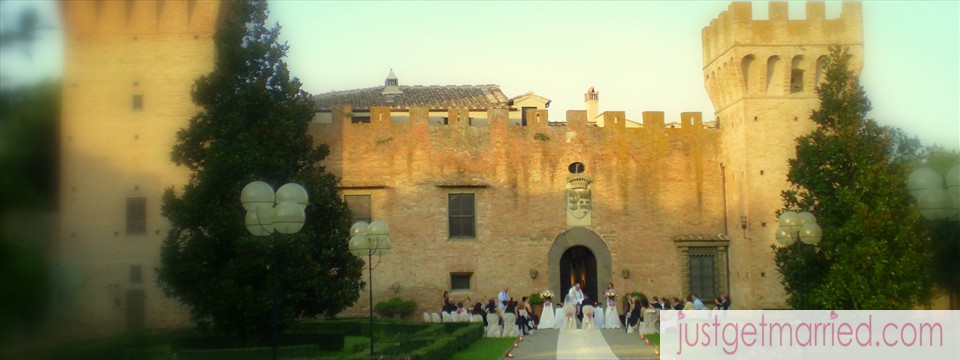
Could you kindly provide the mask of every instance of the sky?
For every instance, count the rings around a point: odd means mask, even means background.
[[[293,75],[301,79],[305,90],[314,93],[380,86],[392,68],[403,85],[463,85],[496,84],[510,97],[532,91],[551,100],[550,120],[563,121],[567,109],[583,110],[583,93],[592,85],[600,94],[600,110],[623,110],[630,119],[640,119],[642,111],[664,111],[667,122],[678,121],[680,111],[702,111],[705,121],[713,120],[713,108],[704,88],[700,30],[729,5],[728,1],[449,1],[335,1],[273,0],[270,5],[270,21],[282,25],[281,39],[290,45],[287,61]],[[960,150],[960,0],[937,1],[865,1],[863,5],[865,65],[860,79],[874,108],[869,115],[882,124],[898,127],[928,145],[936,144]],[[17,79],[4,79],[5,83],[59,76],[63,44],[55,30],[41,41],[31,63],[7,51],[0,60],[2,74],[17,73]],[[8,0],[0,2],[0,27],[10,26],[10,8],[36,5],[49,20],[56,24],[55,7],[51,2]],[[790,2],[790,19],[803,17],[804,2]],[[766,19],[767,3],[763,1],[753,3],[755,19]],[[826,2],[828,19],[840,13],[840,2]]]

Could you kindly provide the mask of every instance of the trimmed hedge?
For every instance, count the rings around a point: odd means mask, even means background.
[[[240,348],[205,350],[181,350],[177,352],[178,359],[191,360],[228,360],[267,359],[272,357],[272,347],[256,347],[254,348]],[[314,345],[301,345],[299,346],[282,346],[277,349],[278,358],[315,358],[320,356],[321,352],[318,346]]]

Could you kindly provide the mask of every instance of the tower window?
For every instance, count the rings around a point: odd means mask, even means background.
[[[146,234],[146,198],[139,197],[141,198],[127,198],[126,207],[126,234]]]
[[[803,75],[804,71],[799,69],[793,69],[791,73],[791,93],[799,93],[803,91]]]

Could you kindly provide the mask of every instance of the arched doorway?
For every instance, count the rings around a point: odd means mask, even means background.
[[[586,228],[580,227],[572,227],[557,236],[549,251],[548,258],[548,285],[551,290],[557,292],[557,301],[562,301],[571,286],[570,280],[572,272],[575,277],[591,280],[583,288],[584,294],[590,296],[591,300],[596,301],[597,297],[612,279],[612,261],[610,252],[604,240],[594,232]],[[579,269],[583,269],[581,277],[576,270],[572,271],[574,264]]]
[[[591,250],[584,246],[573,246],[566,250],[561,257],[560,262],[561,294],[565,295],[574,284],[579,283],[588,299],[595,302],[597,298],[597,261]]]

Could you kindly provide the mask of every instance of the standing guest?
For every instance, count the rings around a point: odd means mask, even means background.
[[[676,310],[683,310],[684,306],[684,303],[681,302],[679,298],[675,296],[674,298],[673,296],[673,302],[674,306],[673,309]]]
[[[704,305],[703,303],[696,294],[691,294],[691,296],[693,300],[693,305],[694,309],[699,310],[704,310]]]
[[[523,335],[529,335],[529,330],[532,329],[531,322],[533,312],[528,302],[528,297],[522,297],[521,302],[517,306],[517,318],[518,324]]]
[[[445,307],[449,301],[448,291],[445,290],[443,293],[441,307]]]
[[[503,310],[506,306],[506,302],[510,300],[511,299],[508,293],[509,289],[508,287],[504,287],[502,291],[498,294],[498,297],[497,306],[499,310]]]

